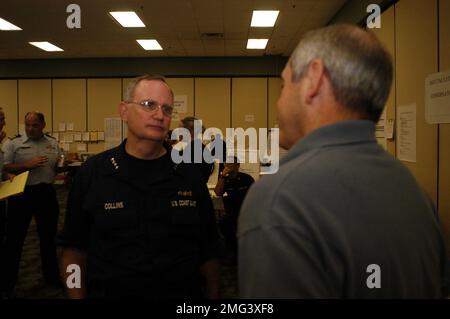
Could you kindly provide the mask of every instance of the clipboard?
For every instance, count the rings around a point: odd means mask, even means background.
[[[27,180],[29,174],[29,170],[25,172],[20,174],[14,177],[13,181],[7,180],[0,183],[0,200],[2,200],[11,196],[16,195],[23,194],[24,190]]]

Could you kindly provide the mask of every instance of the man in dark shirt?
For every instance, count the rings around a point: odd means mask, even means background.
[[[74,180],[69,196],[64,229],[59,238],[59,244],[64,247],[62,261],[64,274],[67,278],[74,264],[81,269],[81,287],[68,285],[69,298],[192,298],[205,296],[211,298],[218,298],[219,270],[218,260],[219,246],[215,218],[211,200],[197,168],[191,165],[173,163],[170,150],[163,143],[169,129],[173,106],[173,93],[162,77],[142,76],[130,83],[125,100],[118,105],[121,118],[128,123],[128,138],[119,146],[88,159]],[[203,294],[201,280],[205,281]],[[67,285],[72,277],[66,279]]]
[[[217,196],[222,196],[225,210],[225,216],[221,222],[221,230],[225,240],[227,252],[232,260],[230,261],[234,262],[236,257],[237,249],[237,240],[236,236],[237,230],[237,223],[240,209],[249,188],[254,183],[254,179],[249,175],[245,173],[239,172],[240,165],[238,160],[235,156],[225,162],[223,171],[219,174],[219,178],[214,191]]]

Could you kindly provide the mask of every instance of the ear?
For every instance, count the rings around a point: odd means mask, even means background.
[[[127,122],[127,115],[128,107],[126,103],[125,102],[121,102],[118,106],[118,112],[121,118],[124,122]]]
[[[307,85],[305,98],[307,103],[311,103],[314,98],[320,93],[320,89],[322,88],[323,84],[325,69],[323,63],[320,59],[314,59],[309,63],[306,77],[308,80],[308,85]]]

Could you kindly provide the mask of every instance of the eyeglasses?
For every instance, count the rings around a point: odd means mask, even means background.
[[[173,116],[174,110],[173,106],[166,104],[160,104],[157,102],[153,100],[145,100],[140,102],[126,101],[126,103],[139,105],[144,108],[144,110],[150,111],[154,111],[160,108],[166,116],[171,117]]]

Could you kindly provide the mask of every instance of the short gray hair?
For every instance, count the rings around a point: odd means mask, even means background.
[[[292,69],[292,81],[296,81],[302,78],[310,62],[314,59],[319,59],[323,62],[326,74],[331,83],[334,95],[337,101],[345,107],[361,114],[363,118],[377,122],[382,112],[390,91],[393,75],[393,69],[391,56],[384,48],[375,35],[355,26],[342,24],[330,26],[309,32],[304,35],[290,58],[290,65]]]
[[[166,84],[168,87],[173,99],[174,95],[172,90],[168,85],[165,77],[160,75],[143,75],[135,78],[128,84],[126,92],[125,91],[124,101],[129,102],[130,102],[134,99],[135,90],[138,84],[142,81],[152,81],[152,80],[156,81],[160,81]]]

